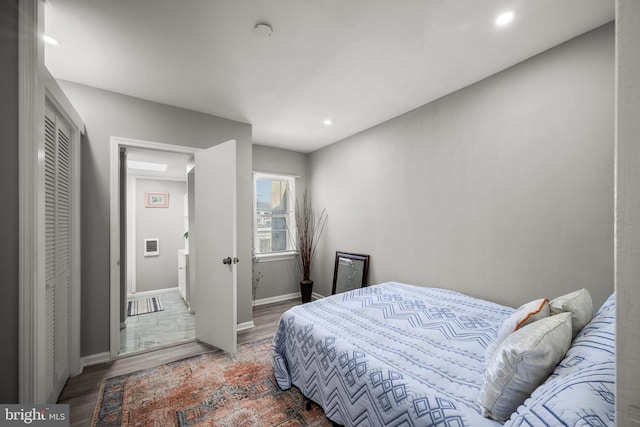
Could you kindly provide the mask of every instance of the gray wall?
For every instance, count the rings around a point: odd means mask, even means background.
[[[266,172],[299,176],[296,180],[296,197],[301,198],[307,185],[308,161],[308,155],[288,150],[257,145],[253,145],[253,170],[259,172]],[[299,292],[299,283],[302,277],[298,266],[295,260],[263,261],[254,264],[255,276],[260,276],[256,293],[256,300]]]
[[[61,80],[59,84],[85,122],[87,133],[82,142],[82,264],[82,329],[81,336],[83,356],[109,351],[109,305],[104,303],[109,300],[110,291],[109,228],[110,175],[109,162],[110,137],[114,136],[185,146],[204,148],[232,139],[237,140],[238,170],[237,174],[238,196],[238,256],[242,261],[251,259],[252,177],[251,125],[179,108],[148,101]],[[251,297],[251,262],[241,262],[238,266],[238,323],[252,320]]]
[[[329,219],[320,257],[312,272],[320,293],[330,291],[335,250],[371,254],[370,283],[398,281],[453,289],[514,306],[538,297],[551,297],[583,287],[590,290],[598,306],[613,290],[614,25],[608,24],[471,86],[311,154],[311,190],[315,204],[328,210]]]
[[[640,3],[636,0],[618,0],[616,6],[617,44],[617,120],[616,161],[617,169],[616,196],[616,282],[617,304],[617,340],[616,347],[617,367],[616,390],[616,425],[620,427],[640,426],[640,360],[638,356],[640,349],[640,337],[637,312],[640,307],[640,230],[640,178],[638,171],[640,160],[640,87]]]
[[[2,297],[0,303],[0,340],[3,344],[0,349],[0,364],[3,370],[0,386],[0,403],[18,403],[18,348],[19,320],[18,316],[19,304],[19,248],[18,244],[19,210],[18,165],[19,161],[18,122],[18,0],[7,0],[0,3],[0,59],[0,111],[0,189],[4,206],[0,210],[0,233],[2,243],[0,247],[0,284],[2,284]]]
[[[178,286],[178,250],[185,248],[185,241],[183,237],[185,225],[184,196],[187,190],[185,181],[156,180],[137,178],[135,187],[136,255],[136,291],[140,292],[164,289]],[[169,208],[145,208],[145,192],[169,192]],[[148,238],[159,238],[160,255],[144,257],[144,241]]]

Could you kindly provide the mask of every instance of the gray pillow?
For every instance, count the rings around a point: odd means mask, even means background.
[[[538,386],[543,383],[566,353],[571,343],[571,313],[562,313],[557,315],[544,318],[525,326],[508,336],[498,347],[495,354],[488,364],[484,374],[482,387],[479,396],[479,400],[485,416],[501,421],[509,418],[519,405],[523,403]]]
[[[591,296],[588,290],[583,288],[583,289],[561,296],[552,300],[549,304],[550,310],[552,315],[558,314],[564,312],[570,312],[572,319],[572,337],[575,338],[580,331],[590,322],[593,316],[593,305]]]

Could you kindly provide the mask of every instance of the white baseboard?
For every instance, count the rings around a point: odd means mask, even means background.
[[[236,329],[238,332],[253,328],[255,325],[253,321],[249,321],[249,322],[238,323]]]
[[[104,353],[99,353],[83,357],[80,359],[81,367],[81,371],[85,367],[102,363],[106,363],[111,360],[110,356],[110,352],[102,352]]]
[[[298,298],[302,298],[300,292],[295,292],[297,293],[293,293],[277,296],[254,300],[253,306],[257,306],[290,300]]]
[[[253,306],[257,306],[269,304],[297,299],[301,299],[301,295],[300,291],[295,293],[285,294],[283,295],[255,300],[253,302]],[[314,292],[312,294],[312,300],[322,299],[324,296],[318,293]]]
[[[156,290],[138,292],[131,294],[127,294],[130,299],[131,297],[144,296],[154,295],[166,292],[175,291],[180,289],[177,287],[171,287],[173,288],[168,288]]]

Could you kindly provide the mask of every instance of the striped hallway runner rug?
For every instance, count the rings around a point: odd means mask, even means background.
[[[156,312],[164,310],[164,306],[160,297],[150,297],[144,299],[136,300],[132,300],[128,301],[128,305],[127,316],[133,316]]]

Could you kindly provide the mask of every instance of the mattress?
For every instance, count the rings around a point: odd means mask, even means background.
[[[286,390],[292,386],[298,387],[305,396],[322,406],[327,417],[336,423],[347,426],[495,426],[501,424],[483,417],[477,401],[485,365],[485,350],[502,321],[513,312],[512,308],[445,289],[429,288],[391,282],[354,290],[292,308],[282,315],[273,343],[274,371],[279,388]]]

